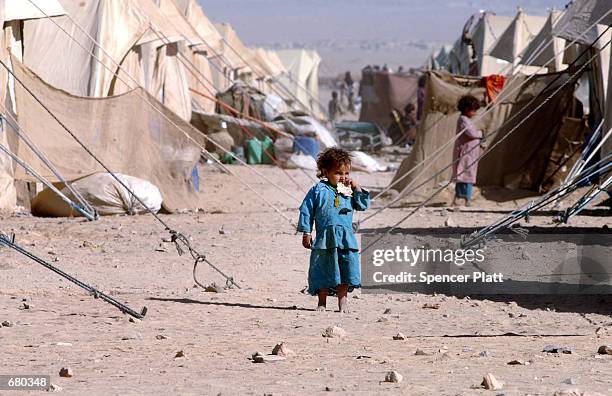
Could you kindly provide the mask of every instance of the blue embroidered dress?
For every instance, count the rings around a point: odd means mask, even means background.
[[[358,246],[352,228],[352,218],[353,210],[362,211],[368,209],[370,197],[367,190],[353,191],[353,197],[347,197],[337,193],[336,189],[323,180],[309,190],[301,206],[298,227],[298,232],[312,232],[314,223],[316,230],[316,234],[312,242],[308,280],[309,284],[308,291],[311,295],[316,295],[318,290],[322,288],[328,288],[330,295],[334,295],[336,287],[340,284],[349,284],[349,291],[361,286],[358,250]],[[338,196],[338,207],[334,205]]]

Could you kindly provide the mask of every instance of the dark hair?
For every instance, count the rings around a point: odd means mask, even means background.
[[[351,166],[351,154],[347,151],[336,147],[332,147],[327,149],[318,155],[316,163],[317,163],[317,177],[319,178],[323,177],[323,172],[330,170],[338,166],[344,165]]]
[[[410,102],[405,106],[404,111],[406,115],[407,115],[416,109],[415,105],[411,102]]]
[[[334,97],[334,98],[338,96],[338,92],[334,90],[333,92],[332,90],[332,97]]]
[[[471,95],[465,95],[460,98],[458,102],[457,109],[463,114],[464,114],[469,111],[474,111],[479,109],[480,108],[480,104],[478,100],[478,99]]]
[[[424,74],[418,78],[418,87],[425,87],[427,80],[427,76]]]

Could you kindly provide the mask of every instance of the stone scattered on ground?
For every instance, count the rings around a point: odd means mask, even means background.
[[[342,328],[338,326],[330,326],[323,331],[322,336],[328,338],[343,338],[347,335],[346,331]]]
[[[393,340],[406,340],[406,336],[403,333],[399,332],[397,334],[393,336]]]
[[[286,343],[282,342],[278,343],[272,350],[272,355],[276,355],[286,357],[294,354],[294,351],[293,351],[286,346]]]
[[[572,353],[572,349],[571,348],[566,346],[552,345],[546,345],[543,349],[542,351],[548,353],[570,354]]]
[[[599,354],[612,355],[612,346],[608,345],[603,345],[598,348],[598,352]]]
[[[70,378],[74,376],[72,369],[69,367],[62,367],[59,372],[59,376],[61,377]]]
[[[386,373],[384,382],[397,383],[398,383],[402,382],[403,378],[403,376],[399,373],[396,371],[390,371]]]
[[[481,386],[488,390],[500,390],[502,389],[504,384],[500,381],[495,378],[492,373],[489,373],[484,376]]]

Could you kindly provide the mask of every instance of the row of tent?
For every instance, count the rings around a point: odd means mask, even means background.
[[[424,197],[451,177],[452,146],[458,114],[456,104],[461,95],[471,94],[491,106],[493,99],[487,97],[487,81],[490,75],[506,80],[492,111],[478,120],[477,126],[488,132],[488,145],[497,147],[480,161],[477,185],[544,191],[560,184],[569,173],[573,163],[585,156],[583,143],[601,124],[601,139],[612,129],[612,96],[611,77],[612,0],[584,0],[571,2],[563,12],[551,11],[548,17],[528,16],[521,9],[513,19],[484,12],[470,18],[460,38],[451,46],[443,47],[428,60],[422,120],[418,128],[415,146],[394,177],[390,188],[399,192],[401,196],[420,192]],[[416,91],[417,76],[392,76],[397,80],[404,80],[396,90]],[[600,159],[612,154],[612,139],[608,138],[601,146]],[[387,75],[374,77],[385,79],[388,92],[391,80]],[[587,124],[583,115],[589,116]]]
[[[195,0],[0,0],[0,21],[3,27],[0,46],[0,79],[3,122],[0,143],[4,149],[0,154],[0,209],[13,208],[18,201],[19,182],[36,182],[35,173],[52,181],[71,180],[105,170],[66,132],[71,131],[105,163],[114,170],[151,181],[160,188],[166,209],[194,207],[189,181],[205,141],[190,123],[195,114],[214,113],[218,96],[240,80],[266,94],[274,94],[283,99],[289,108],[312,114],[318,113],[318,68],[321,60],[315,51],[299,50],[274,51],[246,47],[230,24],[213,24]],[[27,137],[43,155],[39,155],[24,141]],[[17,165],[20,160],[32,166],[28,171]],[[55,166],[55,171],[49,169],[47,162]]]

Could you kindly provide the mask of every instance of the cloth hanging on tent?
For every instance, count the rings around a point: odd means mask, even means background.
[[[487,100],[489,103],[494,102],[504,85],[505,81],[505,77],[501,75],[489,75],[482,78],[485,89]]]

